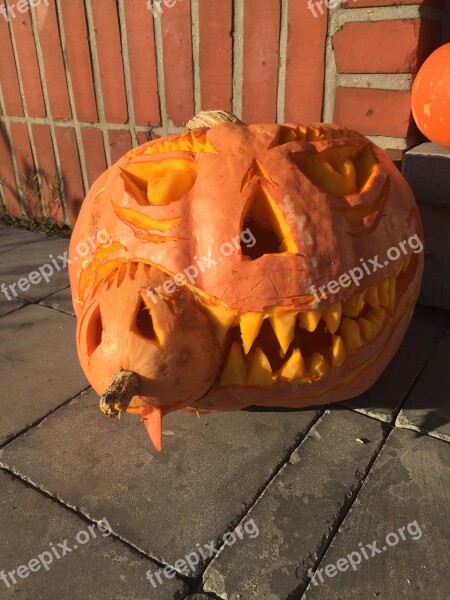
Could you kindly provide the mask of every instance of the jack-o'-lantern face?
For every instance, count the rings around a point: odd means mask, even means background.
[[[359,394],[372,385],[396,351],[410,321],[422,274],[421,227],[413,196],[399,172],[381,150],[359,134],[333,126],[251,125],[225,123],[148,143],[128,153],[96,182],[84,203],[71,243],[72,258],[79,243],[106,229],[112,241],[95,249],[88,261],[71,264],[71,281],[78,322],[78,347],[82,365],[94,388],[102,395],[117,370],[133,371],[141,380],[141,386],[129,405],[130,412],[154,406],[165,412],[184,406],[222,411],[253,405],[303,406],[345,399]],[[145,322],[147,336],[138,322]]]

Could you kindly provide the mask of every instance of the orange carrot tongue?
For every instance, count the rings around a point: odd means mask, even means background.
[[[156,450],[160,452],[162,448],[162,420],[163,414],[161,409],[156,407],[144,407],[140,409],[140,415],[152,442]]]

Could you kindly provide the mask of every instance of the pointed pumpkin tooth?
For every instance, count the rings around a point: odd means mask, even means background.
[[[326,324],[328,331],[333,334],[338,330],[341,321],[342,309],[342,302],[337,302],[325,308],[322,317]]]
[[[297,379],[304,378],[308,377],[308,372],[303,358],[299,349],[294,349],[291,356],[284,364],[281,368],[279,374],[279,379],[282,381],[292,381]]]
[[[209,316],[214,328],[217,340],[221,344],[223,343],[230,328],[236,318],[237,312],[223,305],[219,304],[214,305],[210,304],[203,304],[204,308],[208,311]]]
[[[358,324],[355,320],[345,317],[347,318],[343,318],[340,329],[340,334],[344,342],[346,348],[349,354],[353,353],[360,349],[363,344],[361,337],[360,329]]]
[[[366,316],[368,320],[372,323],[375,336],[381,331],[384,321],[386,317],[386,311],[382,308],[376,309],[371,307],[367,312]]]
[[[266,386],[270,386],[273,384],[272,371],[271,366],[267,357],[261,349],[257,346],[250,357],[249,372],[247,381],[247,385]]]
[[[323,313],[323,309],[313,309],[299,314],[300,324],[302,328],[310,332],[314,332],[316,329],[321,317]]]
[[[358,321],[361,333],[365,341],[371,343],[375,338],[375,333],[373,323],[369,320],[361,317]]]
[[[245,385],[247,378],[247,372],[243,354],[239,342],[233,342],[230,351],[225,368],[221,376],[220,381],[221,385]]]
[[[330,372],[330,368],[329,364],[323,355],[317,352],[314,352],[311,358],[310,369],[310,373],[311,377],[315,379],[320,378],[327,377]]]
[[[347,357],[347,352],[342,338],[338,335],[332,335],[332,367],[340,367],[345,361]]]
[[[240,315],[240,322],[241,336],[245,354],[248,354],[261,328],[264,318],[264,313],[248,312]]]
[[[378,293],[380,305],[385,308],[389,308],[389,279],[385,279],[378,284]]]
[[[364,302],[365,295],[365,291],[360,292],[356,292],[349,298],[343,302],[342,309],[343,314],[349,317],[357,317],[362,309]]]
[[[284,314],[274,315],[269,318],[270,322],[284,354],[286,353],[291,343],[295,333],[296,313],[289,314]]]
[[[380,305],[379,303],[378,292],[378,287],[377,285],[373,285],[366,290],[365,300],[369,306],[371,306],[378,309]]]
[[[395,309],[396,299],[396,280],[395,276],[393,276],[389,278],[389,287],[388,291],[389,295],[389,310],[391,314],[393,313]]]
[[[401,274],[406,272],[409,266],[411,259],[412,255],[410,253],[405,259],[402,265],[400,272]]]

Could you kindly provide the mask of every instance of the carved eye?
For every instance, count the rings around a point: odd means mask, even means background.
[[[136,327],[139,334],[148,339],[154,341],[158,341],[156,333],[153,325],[153,321],[150,309],[147,306],[143,300],[141,300],[137,313],[136,318]]]
[[[102,319],[100,310],[100,306],[98,306],[93,312],[90,319],[89,325],[87,329],[87,335],[86,339],[87,353],[89,358],[101,344],[102,341],[103,327]]]

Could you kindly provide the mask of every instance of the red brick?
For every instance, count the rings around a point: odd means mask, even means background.
[[[91,3],[95,25],[95,33],[102,88],[105,117],[108,122],[119,123],[125,123],[128,119],[121,46],[121,36],[118,17],[116,0],[96,0]]]
[[[136,123],[142,125],[149,123],[156,126],[161,124],[158,93],[153,17],[143,0],[126,0],[125,5],[125,10],[127,30],[127,38],[132,92]]]
[[[42,50],[46,83],[48,94],[51,113],[53,118],[71,118],[71,112],[67,84],[58,24],[56,14],[56,5],[55,0],[47,0],[48,6],[42,2],[34,9],[38,26],[40,44]]]
[[[96,122],[98,118],[94,88],[87,29],[85,10],[82,2],[69,1],[61,3],[65,35],[66,39],[68,63],[70,71],[77,115],[78,120],[85,122]]]
[[[337,87],[336,92],[334,114],[334,121],[341,126],[348,127],[367,135],[380,135],[400,137],[405,137],[415,128],[411,117],[410,96],[409,91],[400,91],[362,88],[351,88]]]
[[[139,146],[144,144],[150,141],[152,141],[149,137],[149,132],[137,132],[136,136],[138,141],[138,144]]]
[[[121,130],[109,130],[109,140],[111,152],[111,157],[113,164],[117,161],[126,153],[132,148],[131,137],[129,131]]]
[[[406,19],[404,20],[392,20],[369,22],[351,22],[344,24],[341,30],[336,33],[333,39],[337,69],[339,73],[415,73],[428,55],[439,45],[441,37],[441,23],[437,21],[424,19]]]
[[[89,184],[91,187],[94,182],[106,169],[106,165],[105,152],[102,132],[100,130],[86,127],[82,129],[81,134],[82,136],[88,179]]]
[[[440,8],[444,7],[445,3],[445,0],[350,0],[340,5],[344,8],[354,8],[385,6],[419,5],[428,5]]]
[[[24,207],[29,217],[35,216],[39,217],[41,213],[39,195],[31,182],[35,179],[36,169],[33,159],[28,132],[27,125],[23,123],[10,123],[13,150],[16,160],[19,179],[23,191]]]
[[[22,14],[17,14],[16,18],[11,19],[16,43],[20,71],[22,76],[23,87],[28,114],[35,117],[45,117],[46,113],[37,58],[36,50],[31,23],[30,15],[29,11]]]
[[[306,0],[289,2],[287,59],[286,72],[285,103],[285,120],[289,122],[308,122],[320,121],[322,116],[322,105],[324,88],[325,46],[327,26],[327,8],[323,5],[323,15],[317,9],[315,18],[308,8]]]
[[[229,1],[219,0],[209,0],[205,3],[199,2],[200,55],[201,103],[201,110],[217,109],[232,110],[232,5]]]
[[[193,87],[192,43],[191,32],[190,0],[179,0],[171,9],[161,5],[164,11],[162,15],[154,18],[161,18],[162,35],[163,39],[164,69],[166,96],[166,107],[168,116],[176,126],[183,126],[194,114]]]
[[[50,177],[57,181],[58,173],[54,155],[53,145],[49,125],[33,125],[32,129],[37,161],[37,169],[40,175],[43,195],[43,199],[47,215],[52,217],[60,223],[64,223],[64,216],[61,203],[61,200],[52,197],[52,191],[49,185],[49,179]]]
[[[21,212],[16,185],[16,181],[11,156],[11,149],[5,125],[0,120],[0,177],[4,178],[3,190],[8,212],[14,216],[20,216]]]
[[[272,123],[276,120],[279,47],[280,13],[280,4],[271,0],[246,0],[245,4],[244,25],[244,60],[243,83],[243,119],[245,123],[266,122]]]
[[[24,115],[15,62],[12,47],[10,35],[7,22],[0,16],[0,83],[3,94],[7,114],[13,116],[22,116]]]
[[[69,218],[71,225],[74,225],[84,198],[84,190],[82,180],[81,169],[77,150],[77,143],[74,129],[66,127],[56,127],[55,131],[63,179]]]

